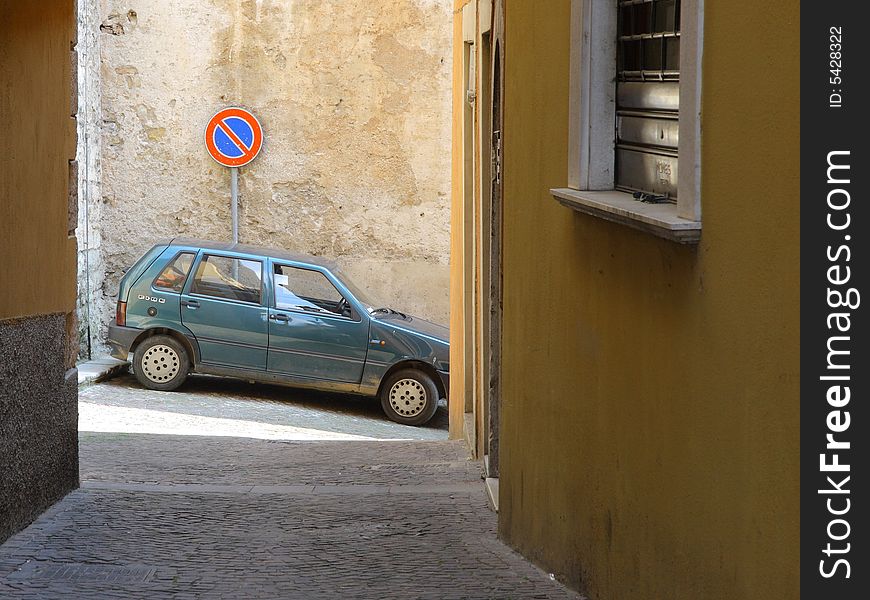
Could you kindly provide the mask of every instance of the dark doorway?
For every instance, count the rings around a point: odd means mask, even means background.
[[[489,227],[483,233],[484,264],[488,270],[489,292],[487,300],[488,308],[484,316],[488,330],[488,343],[484,344],[484,365],[488,376],[486,383],[487,420],[486,445],[485,451],[488,477],[498,477],[499,467],[499,425],[502,298],[502,265],[501,250],[503,223],[503,106],[504,32],[503,5],[501,0],[495,0],[492,39],[491,140],[491,187],[489,213]]]

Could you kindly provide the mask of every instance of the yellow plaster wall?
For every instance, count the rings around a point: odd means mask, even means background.
[[[453,133],[451,226],[451,400],[450,419],[451,437],[458,438],[464,436],[474,457],[482,457],[484,452],[486,420],[484,397],[488,370],[483,363],[483,345],[487,340],[488,328],[484,321],[486,307],[483,300],[489,280],[483,270],[482,233],[483,221],[490,221],[483,204],[483,188],[490,186],[489,165],[481,162],[490,160],[488,151],[484,151],[484,144],[491,145],[488,120],[491,98],[491,80],[483,80],[490,69],[491,54],[481,33],[479,18],[482,3],[478,0],[454,0]],[[466,94],[465,71],[465,32],[474,34],[474,68],[476,100],[469,110]],[[473,181],[471,194],[464,188],[468,178]],[[465,420],[466,412],[473,413],[473,419]],[[482,119],[487,119],[486,128],[481,127]],[[475,431],[467,431],[466,426],[473,427]],[[483,175],[486,183],[480,183]]]
[[[703,75],[702,242],[696,247],[683,246],[561,207],[547,190],[567,183],[570,0],[506,1],[506,65],[504,303],[500,534],[526,555],[595,599],[799,598],[799,246],[799,3],[795,0],[707,2]]]
[[[66,0],[35,2],[0,0],[0,20],[3,30],[0,40],[0,122],[4,127],[3,150],[0,154],[0,319],[72,310],[75,302],[75,238],[69,238],[68,197],[69,161],[75,157],[75,121],[72,117],[71,93],[74,89],[70,64],[71,41],[74,34],[73,2]]]
[[[463,194],[463,168],[464,162],[463,139],[463,60],[462,9],[470,0],[454,0],[453,51],[452,151],[451,164],[451,232],[450,265],[450,328],[452,341],[450,350],[451,378],[449,394],[449,434],[451,439],[462,438],[466,392],[470,394],[472,390],[465,390],[466,369],[464,362],[462,338],[465,334],[465,313],[463,303],[465,295],[464,271],[466,263],[464,255],[464,221],[465,209]]]

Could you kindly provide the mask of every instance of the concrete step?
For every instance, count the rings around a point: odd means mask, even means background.
[[[126,372],[130,364],[128,361],[123,361],[107,355],[82,362],[77,365],[78,373],[78,386],[101,382]]]

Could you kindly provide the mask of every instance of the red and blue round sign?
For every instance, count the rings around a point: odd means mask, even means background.
[[[247,164],[255,158],[261,149],[263,141],[263,132],[258,120],[247,110],[236,107],[230,107],[220,111],[211,118],[206,128],[205,135],[206,146],[209,153],[216,162],[227,167],[239,167]]]

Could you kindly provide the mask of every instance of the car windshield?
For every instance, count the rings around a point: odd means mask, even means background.
[[[380,307],[385,306],[380,300],[373,296],[368,292],[364,291],[349,278],[346,273],[339,269],[333,269],[334,274],[348,289],[358,301],[364,304],[369,314]]]

